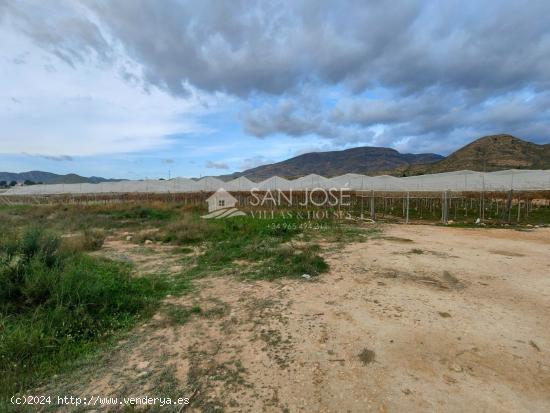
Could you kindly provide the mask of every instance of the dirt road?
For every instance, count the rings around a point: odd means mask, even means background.
[[[97,394],[146,393],[168,384],[194,396],[188,411],[216,411],[362,412],[433,411],[458,412],[468,411],[541,412],[550,410],[550,230],[542,228],[527,232],[510,230],[460,229],[429,226],[385,226],[381,234],[364,243],[349,244],[341,249],[329,246],[325,256],[332,270],[314,280],[284,280],[277,282],[241,282],[232,277],[202,279],[197,292],[180,299],[168,298],[168,303],[177,306],[201,305],[202,312],[183,325],[174,324],[163,314],[158,314],[112,355],[109,369],[97,373],[79,390]]]

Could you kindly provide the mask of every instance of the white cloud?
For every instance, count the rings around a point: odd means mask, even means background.
[[[217,105],[220,99],[202,94],[194,93],[185,98],[176,98],[155,88],[151,88],[147,91],[123,78],[119,68],[98,63],[86,65],[75,69],[59,59],[40,50],[23,37],[14,34],[8,26],[0,29],[3,41],[0,47],[0,57],[3,61],[0,67],[0,122],[2,129],[0,136],[0,153],[12,154],[23,153],[35,153],[46,156],[77,156],[144,151],[167,147],[172,141],[171,135],[209,130],[198,122],[198,118]],[[17,56],[21,56],[21,49],[26,52],[25,63],[14,62]]]

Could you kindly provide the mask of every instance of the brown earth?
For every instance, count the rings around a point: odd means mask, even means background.
[[[138,396],[166,391],[193,398],[185,411],[316,412],[471,411],[542,412],[550,409],[550,229],[544,228],[528,231],[447,228],[432,226],[384,226],[381,234],[365,242],[343,246],[325,245],[330,271],[315,279],[245,282],[228,277],[208,278],[198,281],[196,291],[182,298],[168,297],[165,305],[172,308],[200,305],[202,311],[184,324],[177,324],[164,310],[136,330],[103,360],[102,366],[78,372],[78,379],[52,384],[58,391],[81,394]],[[118,248],[116,244],[107,243],[107,251]]]

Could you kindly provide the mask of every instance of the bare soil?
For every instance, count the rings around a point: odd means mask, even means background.
[[[325,256],[331,271],[314,279],[247,282],[231,277],[206,278],[196,282],[196,291],[181,298],[167,297],[165,306],[187,308],[198,304],[203,311],[179,325],[163,309],[108,355],[106,366],[79,373],[80,380],[61,384],[66,392],[89,394],[129,396],[172,390],[193,401],[184,411],[315,412],[471,411],[542,412],[550,410],[550,229],[540,228],[528,232],[505,229],[462,229],[431,226],[394,226],[382,227],[382,234],[362,243],[351,243],[340,248],[326,244]],[[120,241],[107,242],[107,252],[118,251],[140,264],[139,250]],[[169,251],[155,244],[149,248],[165,261],[166,270],[178,268]],[[150,268],[144,258],[144,273]]]

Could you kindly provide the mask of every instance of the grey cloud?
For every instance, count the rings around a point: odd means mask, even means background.
[[[27,62],[28,53],[23,53],[19,55],[12,59],[12,62],[17,65],[19,65],[26,64]]]
[[[84,0],[80,3],[41,2],[31,6],[27,3],[4,2],[0,10],[0,18],[10,22],[42,47],[75,66],[92,56],[109,62],[121,52],[138,66],[140,70],[120,71],[128,82],[161,88],[177,96],[186,96],[191,88],[212,92],[223,92],[249,100],[250,109],[243,117],[243,130],[249,134],[261,138],[280,133],[295,137],[318,135],[336,145],[365,142],[415,150],[433,148],[444,152],[484,133],[509,132],[537,141],[548,139],[550,121],[548,93],[550,86],[550,25],[546,22],[550,11],[550,2],[543,0],[520,1],[516,0],[426,2],[419,0],[403,0],[397,8],[393,1],[330,0],[276,1],[221,1]],[[304,91],[316,89],[329,94],[334,88],[347,98],[330,106],[320,98],[304,98]]]
[[[57,1],[47,0],[42,2],[5,2],[3,6],[4,13],[0,15],[0,19],[5,20],[30,38],[38,45],[72,66],[86,61],[91,56],[97,57],[101,60],[110,60],[112,49],[98,26],[82,6],[77,3],[64,0]]]
[[[319,103],[315,103],[302,99],[297,98],[293,100],[285,99],[274,105],[267,105],[247,112],[244,117],[244,129],[246,133],[260,138],[279,133],[294,137],[300,137],[312,134],[338,142],[344,143],[357,142],[366,142],[373,136],[373,132],[366,130],[357,131],[355,128],[351,128],[328,121]]]
[[[25,155],[40,157],[48,160],[57,161],[72,161],[75,159],[74,158],[68,155],[55,155],[37,154],[27,154]]]
[[[41,2],[31,7],[22,2],[7,6],[7,13],[20,29],[42,46],[74,65],[93,52],[103,58],[110,58],[118,45],[143,67],[144,81],[168,90],[176,95],[185,95],[189,86],[209,91],[223,91],[244,97],[254,92],[278,94],[298,88],[305,83],[343,84],[358,92],[375,85],[412,93],[435,85],[466,90],[484,96],[492,91],[515,89],[528,86],[545,89],[549,83],[550,63],[550,30],[546,22],[550,9],[550,2],[533,0],[526,4],[512,0],[479,3],[454,0],[446,2],[403,1],[397,8],[392,1],[369,2],[349,0],[336,3],[325,0],[292,2],[278,1],[235,1],[230,3],[211,0],[192,1],[106,0],[82,2],[84,6],[59,7],[57,2]]]
[[[369,99],[361,97],[346,99],[327,109],[320,106],[313,110],[304,111],[297,98],[291,105],[287,99],[278,105],[268,105],[248,112],[244,119],[245,131],[257,137],[265,137],[272,134],[283,133],[292,136],[315,134],[329,139],[332,147],[361,143],[378,146],[389,146],[412,152],[432,151],[446,153],[480,136],[497,133],[510,133],[537,142],[547,142],[550,135],[550,91],[527,97],[524,92],[512,93],[475,103],[468,100],[460,92],[442,93],[438,90],[431,90],[422,94],[382,99]],[[382,127],[382,132],[374,133],[375,127]]]
[[[319,116],[299,108],[295,101],[289,100],[283,100],[274,106],[270,105],[250,111],[246,114],[245,119],[244,128],[247,133],[262,138],[275,133],[283,133],[292,136],[297,137],[312,133],[322,135],[326,135],[329,131],[325,129]]]
[[[38,155],[46,159],[56,161],[73,161],[73,159],[71,156],[65,155],[52,156],[48,155]]]
[[[218,169],[225,170],[229,169],[229,166],[225,163],[221,162],[217,162],[208,160],[208,161],[205,162],[205,167],[211,169]]]
[[[330,115],[330,120],[337,123],[352,124],[357,124],[364,127],[373,126],[379,124],[387,124],[403,122],[411,114],[407,114],[407,110],[397,104],[397,102],[387,101],[376,101],[363,99],[359,101],[357,99],[350,103],[345,103],[333,109]]]
[[[418,115],[408,118],[404,118],[402,123],[386,124],[383,132],[375,138],[377,143],[418,152],[428,150],[445,154],[459,147],[480,136],[499,133],[508,133],[537,143],[547,143],[550,135],[550,106],[547,101],[550,95],[547,91],[527,100],[522,94],[508,95],[495,101],[487,100],[474,105],[470,105],[461,101],[457,96],[447,102],[442,96],[438,110],[433,107],[429,110],[423,111],[423,104],[422,99],[417,99],[415,103],[411,102],[407,104],[418,106],[414,109]],[[401,105],[406,108],[407,102]]]

